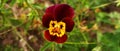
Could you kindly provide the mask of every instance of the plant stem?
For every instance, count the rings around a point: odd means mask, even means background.
[[[35,51],[33,49],[29,44],[30,43],[26,43],[28,42],[21,36],[21,34],[15,29],[13,31],[16,35],[22,39],[23,39],[23,40],[26,44],[31,50],[31,51]],[[16,27],[12,27],[14,28]]]
[[[104,7],[107,6],[112,3],[117,3],[115,1],[113,2],[102,4],[98,6],[93,7],[93,9],[98,8]]]
[[[53,43],[52,47],[52,51],[55,51],[55,43]]]
[[[88,43],[88,41],[84,33],[81,33],[85,41],[85,43],[89,44]]]
[[[97,44],[93,42],[94,43],[90,43],[80,42],[78,43],[74,42],[65,42],[65,44]]]

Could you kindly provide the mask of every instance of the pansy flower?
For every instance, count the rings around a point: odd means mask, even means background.
[[[74,17],[74,12],[73,8],[66,4],[59,4],[52,6],[48,7],[45,11],[45,13],[42,18],[42,23],[44,27],[48,28],[48,30],[45,30],[44,34],[44,38],[49,41],[53,41],[57,43],[63,43],[67,40],[67,36],[66,32],[68,32],[72,31],[72,30],[74,26],[73,15]]]

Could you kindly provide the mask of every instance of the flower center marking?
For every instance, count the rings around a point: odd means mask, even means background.
[[[55,35],[59,37],[61,37],[65,34],[65,30],[66,26],[65,28],[66,24],[65,23],[61,21],[61,22],[54,21],[50,21],[49,28],[50,35],[56,36]]]

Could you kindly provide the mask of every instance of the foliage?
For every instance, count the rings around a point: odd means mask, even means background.
[[[119,6],[120,4],[119,0],[113,1],[115,0],[0,0],[0,51],[26,51],[24,50],[31,51],[120,51],[120,25],[120,10]],[[41,21],[41,19],[43,15],[46,8],[55,4],[67,4],[74,8],[75,12],[74,21],[75,21],[75,25],[73,30],[72,31],[72,32],[67,33],[68,35],[68,41],[62,44],[58,44],[53,42],[49,42],[45,40],[43,36],[43,32],[46,28],[43,27]]]

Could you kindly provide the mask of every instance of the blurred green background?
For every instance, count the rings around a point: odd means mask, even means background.
[[[0,0],[0,51],[120,51],[120,12],[120,0]],[[75,13],[74,20],[75,24],[74,28],[71,32],[67,32],[68,36],[68,40],[64,43],[62,44],[58,44],[54,42],[49,42],[44,39],[43,34],[44,30],[48,29],[44,27],[43,27],[41,23],[41,19],[45,11],[45,9],[55,4],[67,4],[74,8]]]

